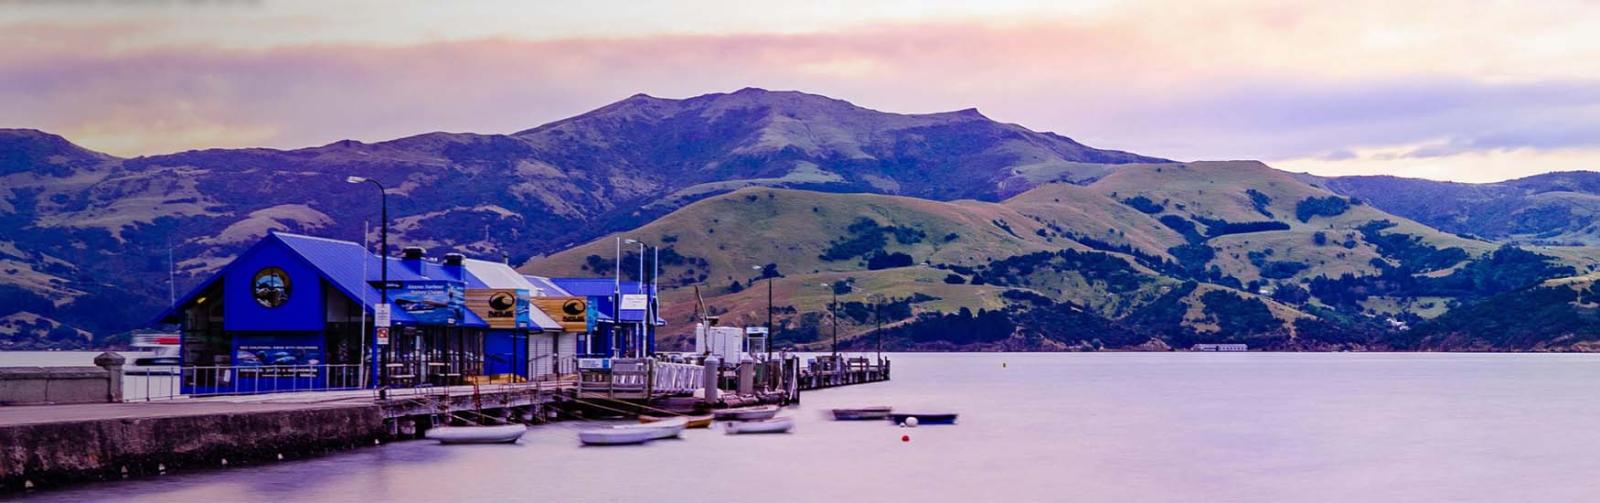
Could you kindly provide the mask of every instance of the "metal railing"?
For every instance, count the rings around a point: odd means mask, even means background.
[[[659,362],[655,362],[653,373],[653,389],[660,391],[677,393],[691,391],[702,387],[703,381],[704,367],[699,365]]]
[[[143,376],[143,386],[130,382],[133,393],[125,393],[124,401],[146,401],[188,397],[239,395],[317,391],[353,390],[362,388],[365,370],[361,364],[318,364],[314,365],[289,365],[243,366],[238,365],[192,366],[178,368],[176,375],[159,376],[151,375]]]

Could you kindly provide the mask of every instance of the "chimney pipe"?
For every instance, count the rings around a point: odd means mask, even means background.
[[[403,248],[402,253],[402,258],[405,260],[421,260],[425,254],[425,248],[412,246]]]
[[[464,255],[460,253],[446,253],[444,256],[444,264],[448,266],[454,266],[458,267],[462,265],[464,259]]]

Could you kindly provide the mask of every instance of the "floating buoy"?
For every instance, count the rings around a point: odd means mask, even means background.
[[[903,435],[901,438],[902,442],[909,442],[910,440],[909,435]]]
[[[919,422],[915,416],[906,418],[903,424],[907,427],[917,427]]]
[[[280,461],[284,459],[284,457],[282,453],[278,453],[277,456],[277,460],[281,460]]]
[[[228,465],[228,461],[226,458],[222,458],[220,463],[222,467],[223,466],[227,466]]]

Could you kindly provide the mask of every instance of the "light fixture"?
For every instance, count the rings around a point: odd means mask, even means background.
[[[348,176],[346,180],[348,184],[349,183],[355,184],[360,183],[367,181],[367,179],[363,177],[357,176]]]

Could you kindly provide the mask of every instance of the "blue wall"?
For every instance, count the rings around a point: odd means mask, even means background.
[[[231,264],[223,278],[226,327],[227,331],[324,331],[325,325],[322,280],[319,273],[285,245],[276,239],[267,238]],[[252,293],[252,281],[258,272],[267,267],[277,267],[285,271],[290,279],[290,292],[286,303],[275,308],[264,307],[255,300]]]
[[[485,375],[506,374],[514,374],[526,377],[527,372],[526,361],[528,354],[528,342],[527,335],[510,330],[491,330],[486,333],[484,343],[485,358],[484,371]]]

